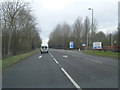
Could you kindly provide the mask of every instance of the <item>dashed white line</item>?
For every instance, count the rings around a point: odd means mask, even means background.
[[[49,53],[55,62],[58,64],[58,62],[53,56],[51,53]]]
[[[51,55],[50,51],[49,54]]]
[[[49,53],[51,56],[52,57],[54,56],[49,52]]]
[[[54,58],[53,59],[58,65],[58,61]]]
[[[72,83],[78,90],[82,90],[80,87],[71,77],[62,67],[61,69],[63,72],[68,78]],[[50,57],[53,57],[53,59],[58,65],[58,62],[53,56],[50,52],[48,53],[52,56]],[[68,56],[65,56],[65,58],[68,58]]]
[[[72,83],[78,90],[82,90],[80,87],[71,77],[64,69],[65,68],[61,68],[61,69],[68,78]]]
[[[53,57],[52,54],[51,57]]]

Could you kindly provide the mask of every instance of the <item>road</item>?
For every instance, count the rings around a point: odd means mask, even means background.
[[[118,60],[116,59],[101,57],[96,56],[86,55],[78,51],[70,51],[64,50],[50,49],[50,50],[49,54],[45,53],[43,54],[37,53],[11,67],[3,72],[3,88],[117,88],[118,86]]]

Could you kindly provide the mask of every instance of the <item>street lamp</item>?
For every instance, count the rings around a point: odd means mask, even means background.
[[[91,44],[93,41],[93,8],[88,8],[88,10],[92,10],[92,22],[91,33]]]

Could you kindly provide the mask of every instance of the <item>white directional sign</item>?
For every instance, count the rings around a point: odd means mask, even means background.
[[[102,49],[102,42],[93,42],[93,49]]]

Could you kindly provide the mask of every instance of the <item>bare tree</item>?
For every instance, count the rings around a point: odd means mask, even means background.
[[[90,36],[88,36],[90,32],[90,21],[88,17],[86,17],[86,19],[84,21],[84,37],[83,38],[85,39],[83,39],[86,44],[86,46],[90,46],[88,45],[89,43],[90,38],[89,40]]]
[[[1,3],[0,5],[0,59],[2,59],[2,18],[1,7]]]
[[[54,30],[50,33],[49,41],[49,45],[54,47],[65,48],[63,49],[69,48],[69,42],[72,41],[74,42],[75,46],[74,48],[79,49],[77,48],[82,48],[82,45],[83,43],[87,45],[87,46],[91,46],[93,41],[92,39],[91,41],[91,37],[95,38],[96,37],[97,25],[96,20],[94,20],[93,27],[93,36],[90,35],[92,35],[90,31],[90,21],[88,17],[86,17],[83,23],[82,18],[78,17],[75,21],[73,25],[71,27],[69,24],[65,23],[61,24],[62,25],[58,24]],[[97,39],[94,39],[95,42]]]
[[[62,47],[63,43],[62,37],[61,33],[62,34],[61,32],[62,28],[60,24],[56,25],[55,29],[53,29],[53,30],[50,34],[49,38],[49,42],[50,48],[51,46],[55,48],[59,48]]]
[[[74,38],[75,48],[80,48],[82,39],[82,35],[83,29],[82,19],[78,17],[74,23],[73,26],[73,32]]]
[[[9,56],[11,55],[15,55],[25,51],[33,50],[31,49],[35,47],[33,46],[39,46],[41,42],[41,38],[40,38],[38,30],[36,26],[38,24],[35,21],[35,19],[33,15],[31,15],[31,10],[28,3],[27,3],[16,1],[11,2],[7,1],[8,2],[2,2],[1,5],[2,22],[2,33],[3,33],[2,37],[3,41],[2,39],[3,48],[2,49],[3,55]],[[37,40],[39,41],[36,41],[40,43],[38,43],[34,42]]]
[[[24,4],[17,2],[19,1],[15,2],[11,2],[7,1],[7,2],[2,3],[2,13],[4,17],[5,27],[7,31],[8,33],[9,31],[9,35],[8,38],[9,36],[8,41],[8,49],[7,47],[8,51],[7,50],[8,54],[9,57],[10,53],[10,49],[11,45],[10,47],[11,43],[11,40],[13,32],[14,31],[16,30],[16,24],[15,20],[16,22],[16,17],[18,14],[19,10],[23,9],[26,4],[24,2]]]
[[[62,26],[61,35],[62,33],[63,41],[63,48],[67,48],[65,49],[69,48],[69,41],[70,43],[69,38],[71,29],[69,25],[66,23],[65,22]]]

